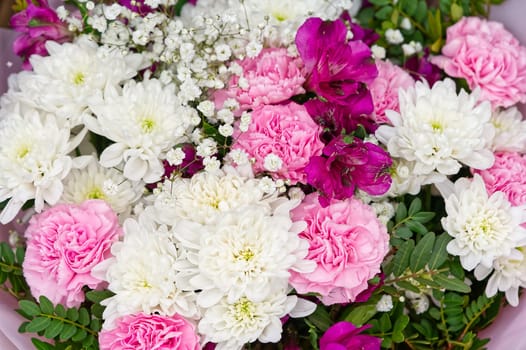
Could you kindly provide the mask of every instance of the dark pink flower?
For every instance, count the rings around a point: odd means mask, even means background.
[[[31,69],[29,57],[34,54],[43,56],[47,55],[47,51],[45,47],[45,43],[50,40],[60,43],[71,41],[72,37],[72,33],[67,28],[67,24],[61,21],[58,17],[57,13],[51,8],[46,0],[38,0],[38,5],[35,5],[32,1],[28,1],[28,5],[26,9],[17,13],[11,17],[10,24],[15,31],[22,33],[13,43],[13,51],[24,60],[23,69]]]
[[[404,65],[404,67],[413,78],[418,81],[424,79],[428,82],[429,86],[432,86],[434,83],[442,78],[442,72],[440,68],[434,64],[429,61],[429,50],[430,49],[426,48],[422,57],[418,57],[418,55],[414,55],[407,59]]]
[[[390,188],[391,178],[387,170],[391,166],[392,161],[388,153],[380,147],[369,142],[365,142],[358,138],[351,138],[351,143],[341,135],[329,143],[323,150],[323,156],[313,156],[305,169],[307,176],[307,182],[320,192],[320,202],[323,206],[327,206],[332,198],[339,199],[344,199],[352,197],[356,188],[360,189],[371,195],[382,195]]]
[[[371,58],[371,52],[368,46],[362,41],[347,41],[347,28],[341,20],[323,22],[320,18],[309,18],[298,30],[295,41],[301,58],[304,62],[307,75],[306,88],[330,102],[347,106],[351,109],[354,104],[360,104],[362,109],[368,114],[373,111],[373,104],[371,95],[367,87],[376,77],[378,73],[376,66]]]
[[[122,6],[126,7],[132,11],[137,13],[143,16],[149,13],[154,11],[150,6],[146,5],[144,0],[118,0],[118,3]]]
[[[335,137],[343,133],[345,134],[349,134],[355,131],[360,124],[370,133],[374,133],[374,132],[378,126],[372,119],[365,115],[355,108],[351,110],[345,106],[327,102],[324,102],[318,99],[311,99],[304,104],[304,105],[308,112],[316,123],[321,126],[323,130],[322,139],[324,142],[328,143]]]
[[[320,350],[344,350],[348,349],[373,350],[379,350],[381,345],[381,339],[376,337],[364,334],[359,334],[363,331],[371,327],[369,324],[358,328],[353,323],[342,321],[344,322],[339,322],[330,327],[320,339]]]
[[[117,320],[117,325],[115,329],[101,331],[99,335],[99,344],[101,350],[127,350],[131,349],[138,350],[196,350],[200,349],[199,338],[196,333],[195,326],[183,317],[176,314],[172,316],[167,316],[138,314],[136,315],[127,315]]]

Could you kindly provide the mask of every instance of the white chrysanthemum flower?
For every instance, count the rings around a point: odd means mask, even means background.
[[[46,45],[49,55],[44,57],[35,55],[30,58],[34,74],[21,76],[19,80],[19,87],[23,96],[31,96],[32,102],[41,109],[55,114],[73,126],[81,123],[83,114],[89,113],[88,108],[90,100],[99,96],[107,86],[117,86],[121,83],[134,77],[143,64],[141,56],[137,55],[123,56],[119,50],[110,51],[101,47],[87,38],[82,36],[74,43],[58,44],[49,40]]]
[[[106,167],[114,167],[124,162],[123,174],[126,178],[136,181],[142,179],[149,184],[160,180],[164,170],[161,160],[165,158],[168,151],[177,144],[186,140],[185,135],[191,125],[191,113],[186,112],[189,107],[182,106],[175,96],[175,85],[164,86],[157,78],[140,82],[131,81],[126,84],[121,92],[112,88],[107,89],[102,103],[90,106],[98,118],[89,117],[85,118],[86,124],[91,131],[104,136],[115,142],[103,151],[100,158],[100,163]]]
[[[72,170],[68,176],[64,179],[64,192],[62,196],[62,201],[70,203],[81,203],[86,200],[91,199],[101,199],[106,201],[116,213],[122,214],[130,211],[131,207],[141,196],[144,190],[144,183],[140,182],[132,182],[126,179],[119,170],[111,168],[105,168],[99,165],[94,157],[85,169]]]
[[[523,119],[522,113],[515,107],[513,107],[508,109],[496,111],[493,115],[491,120],[494,126],[496,131],[491,148],[495,151],[519,152],[523,153],[526,152],[526,123]]]
[[[185,220],[205,224],[211,223],[219,216],[226,212],[248,204],[261,203],[265,197],[263,190],[258,185],[260,180],[254,179],[245,179],[234,173],[214,172],[200,172],[189,178],[177,178],[172,181],[166,180],[154,200],[154,205],[162,223],[172,224],[178,220]]]
[[[45,202],[52,205],[57,203],[63,191],[63,185],[62,181],[69,173],[71,168],[83,166],[88,159],[84,157],[72,158],[69,154],[81,141],[85,134],[85,129],[74,138],[70,138],[70,129],[58,126],[55,117],[48,114],[42,115],[35,110],[27,110],[21,115],[17,113],[8,114],[0,122],[0,195],[0,201],[10,200],[0,215],[0,222],[4,224],[10,221],[14,218],[25,202],[31,199],[35,200],[34,208],[38,213],[42,210]]]
[[[177,262],[180,258],[174,242],[170,239],[171,235],[164,226],[157,226],[145,215],[141,215],[138,222],[133,219],[127,219],[124,223],[124,240],[113,244],[111,250],[113,257],[99,264],[94,270],[94,274],[109,283],[107,288],[115,294],[101,303],[106,306],[103,316],[105,320],[104,327],[111,328],[117,317],[142,312],[149,314],[156,312],[165,315],[172,315],[177,313],[190,318],[195,317],[198,313],[193,292],[183,291],[177,286],[178,275]]]
[[[399,92],[400,106],[400,113],[390,111],[386,112],[394,126],[383,125],[379,127],[376,133],[377,138],[387,146],[389,153],[393,156],[416,162],[413,171],[414,175],[427,175],[437,172],[444,175],[456,174],[463,164],[476,169],[486,169],[493,164],[494,158],[489,146],[494,136],[494,128],[490,121],[491,115],[491,108],[488,102],[477,103],[478,93],[467,94],[463,89],[457,96],[455,83],[449,79],[435,83],[431,89],[425,82],[417,82],[415,86]]]
[[[504,292],[507,300],[510,305],[515,306],[519,305],[519,287],[526,287],[526,256],[525,258],[526,247],[522,246],[512,250],[509,255],[500,257],[495,260],[492,267],[488,268],[480,265],[475,269],[475,277],[479,280],[483,280],[493,271],[487,283],[485,292],[488,297],[492,297],[499,291]]]
[[[218,302],[221,297],[226,296],[231,303],[244,295],[251,301],[261,301],[271,293],[273,286],[282,284],[287,285],[289,277],[289,270],[311,272],[315,267],[314,263],[304,259],[308,252],[308,242],[299,238],[298,234],[305,228],[305,222],[292,222],[289,211],[300,202],[285,200],[272,212],[268,212],[259,205],[251,205],[227,212],[220,216],[210,225],[185,231],[181,230],[173,233],[181,240],[183,247],[195,252],[197,259],[196,264],[199,271],[189,282],[197,288],[202,290],[197,299],[199,305],[206,308]]]
[[[450,254],[458,256],[464,269],[470,271],[480,264],[487,268],[491,267],[496,258],[509,255],[513,248],[522,244],[526,244],[526,229],[520,225],[526,221],[526,212],[524,208],[511,206],[504,193],[498,191],[489,196],[482,179],[477,173],[473,179],[461,178],[455,182],[453,195],[445,196],[445,205],[447,216],[443,218],[441,222],[444,229],[454,239],[447,244],[447,250]]]
[[[391,176],[392,180],[390,188],[386,195],[391,197],[395,197],[409,193],[410,194],[415,195],[419,193],[422,186],[432,183],[436,183],[446,180],[445,176],[437,172],[433,172],[429,174],[418,175],[415,170],[417,163],[416,161],[410,161],[400,158],[393,158],[393,163],[391,167]]]
[[[288,314],[294,307],[297,301],[297,296],[287,296],[284,289],[277,289],[275,293],[270,294],[267,298],[259,301],[252,301],[245,297],[242,297],[234,301],[228,301],[227,298],[222,298],[216,305],[209,308],[205,311],[203,316],[198,325],[199,332],[205,336],[204,342],[212,342],[217,344],[216,350],[236,350],[241,349],[244,344],[258,340],[262,342],[277,342],[281,339],[282,327],[280,319]]]

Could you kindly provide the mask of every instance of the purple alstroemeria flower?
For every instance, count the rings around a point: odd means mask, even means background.
[[[351,109],[354,104],[364,104],[370,100],[372,106],[372,97],[367,87],[376,77],[378,73],[376,66],[372,60],[370,48],[363,41],[347,41],[347,28],[342,20],[324,21],[319,18],[309,18],[298,30],[295,40],[299,54],[304,63],[307,76],[305,85],[306,89],[315,93],[320,97],[330,102],[346,106]]]
[[[416,80],[422,80],[423,77],[429,84],[431,86],[437,81],[442,79],[442,72],[440,68],[432,63],[428,60],[429,54],[429,50],[430,49],[426,48],[422,57],[415,55],[411,57],[405,62],[404,67],[412,77]]]
[[[10,24],[15,31],[22,33],[19,37],[16,38],[13,44],[13,51],[24,60],[23,69],[31,69],[31,65],[29,61],[29,57],[34,54],[44,56],[48,54],[45,43],[50,40],[60,43],[71,41],[73,37],[72,33],[69,31],[66,23],[61,21],[55,11],[51,8],[46,0],[38,0],[36,5],[32,1],[28,1],[28,5],[26,9],[17,13],[11,17]]]
[[[369,111],[373,108],[367,102],[354,104],[351,110],[346,106],[336,104],[322,101],[318,99],[310,99],[304,105],[308,112],[315,122],[323,128],[323,132],[321,136],[322,141],[329,143],[335,137],[341,134],[350,134],[356,130],[359,125],[362,125],[368,133],[374,133],[378,126],[367,114],[361,111]]]
[[[360,189],[371,195],[382,195],[390,188],[392,179],[387,171],[392,164],[392,160],[387,152],[378,146],[355,137],[349,142],[346,137],[340,135],[330,142],[323,150],[323,155],[312,157],[305,169],[308,183],[320,192],[319,200],[321,205],[325,207],[330,203],[331,199],[344,199],[352,197],[356,188]]]
[[[374,350],[379,350],[381,346],[381,339],[367,334],[362,334],[360,333],[372,326],[368,325],[365,325],[359,328],[349,322],[342,321],[334,324],[326,331],[320,339],[319,346],[321,350],[334,350],[351,349]]]

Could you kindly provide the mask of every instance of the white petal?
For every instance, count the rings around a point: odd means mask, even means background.
[[[123,172],[124,176],[129,179],[135,181],[139,181],[143,177],[146,172],[148,168],[148,163],[144,160],[138,157],[131,157],[126,163],[124,167]]]
[[[115,143],[106,148],[102,153],[100,159],[100,164],[105,167],[113,167],[118,165],[122,160],[123,154],[127,147],[123,144],[119,143]]]

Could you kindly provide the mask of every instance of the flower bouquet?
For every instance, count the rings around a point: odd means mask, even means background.
[[[24,60],[24,71],[9,77],[9,91],[0,98],[0,221],[9,231],[9,242],[0,243],[0,282],[3,290],[19,300],[19,313],[26,319],[18,331],[32,334],[36,349],[426,349],[483,349],[489,339],[479,339],[478,332],[492,322],[504,304],[518,305],[521,288],[526,286],[525,171],[526,125],[516,105],[526,102],[526,49],[500,24],[486,19],[495,0],[372,0],[360,2],[348,0],[193,0],[67,0],[55,9],[46,0],[16,1],[11,26],[20,33],[13,48]]]

